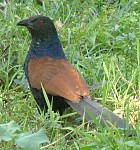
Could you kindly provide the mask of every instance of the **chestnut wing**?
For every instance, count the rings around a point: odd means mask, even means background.
[[[53,59],[49,57],[42,57],[44,58],[39,58],[30,60],[28,66],[28,71],[29,79],[30,83],[33,88],[41,89],[41,83],[42,83],[46,92],[47,93],[52,95],[59,96],[63,97],[71,101],[77,102],[80,101],[81,98],[84,97],[90,98],[90,96],[89,91],[85,82],[71,64],[65,59]]]

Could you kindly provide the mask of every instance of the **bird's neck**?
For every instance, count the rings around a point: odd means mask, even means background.
[[[32,58],[36,58],[41,57],[48,56],[52,58],[59,59],[66,58],[59,40],[58,35],[57,37],[53,38],[55,37],[40,38],[42,37],[37,38],[33,37],[30,48],[28,55],[31,55],[28,57]]]

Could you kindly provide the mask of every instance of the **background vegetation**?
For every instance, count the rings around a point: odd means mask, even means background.
[[[51,149],[94,150],[136,150],[140,149],[140,130],[139,126],[140,118],[140,54],[140,0],[122,0],[114,2],[111,0],[63,0],[44,0],[42,6],[35,1],[13,0],[9,0],[0,11],[0,142],[0,149],[11,150],[23,149],[28,150],[39,149],[39,144],[41,149]],[[113,111],[122,118],[129,120],[137,131],[138,135],[130,137],[124,135],[120,129],[110,129],[106,130],[97,125],[97,128],[94,128],[85,122],[79,122],[77,118],[79,116],[70,109],[65,112],[64,116],[60,116],[50,111],[46,116],[36,114],[36,105],[30,92],[24,75],[23,66],[26,55],[30,44],[31,38],[26,28],[22,27],[17,27],[17,22],[30,16],[36,15],[41,14],[51,17],[54,21],[57,28],[62,45],[69,60],[84,77],[89,86],[93,100],[96,100]],[[50,115],[50,118],[46,117]],[[43,145],[39,143],[44,143]]]

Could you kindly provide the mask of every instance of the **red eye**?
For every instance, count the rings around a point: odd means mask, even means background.
[[[37,23],[38,25],[42,25],[43,23],[43,21],[42,20],[38,20]]]

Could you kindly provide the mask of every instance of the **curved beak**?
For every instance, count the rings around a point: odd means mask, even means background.
[[[30,26],[31,24],[31,22],[29,20],[25,19],[26,20],[22,20],[17,23],[17,25],[22,26]]]

